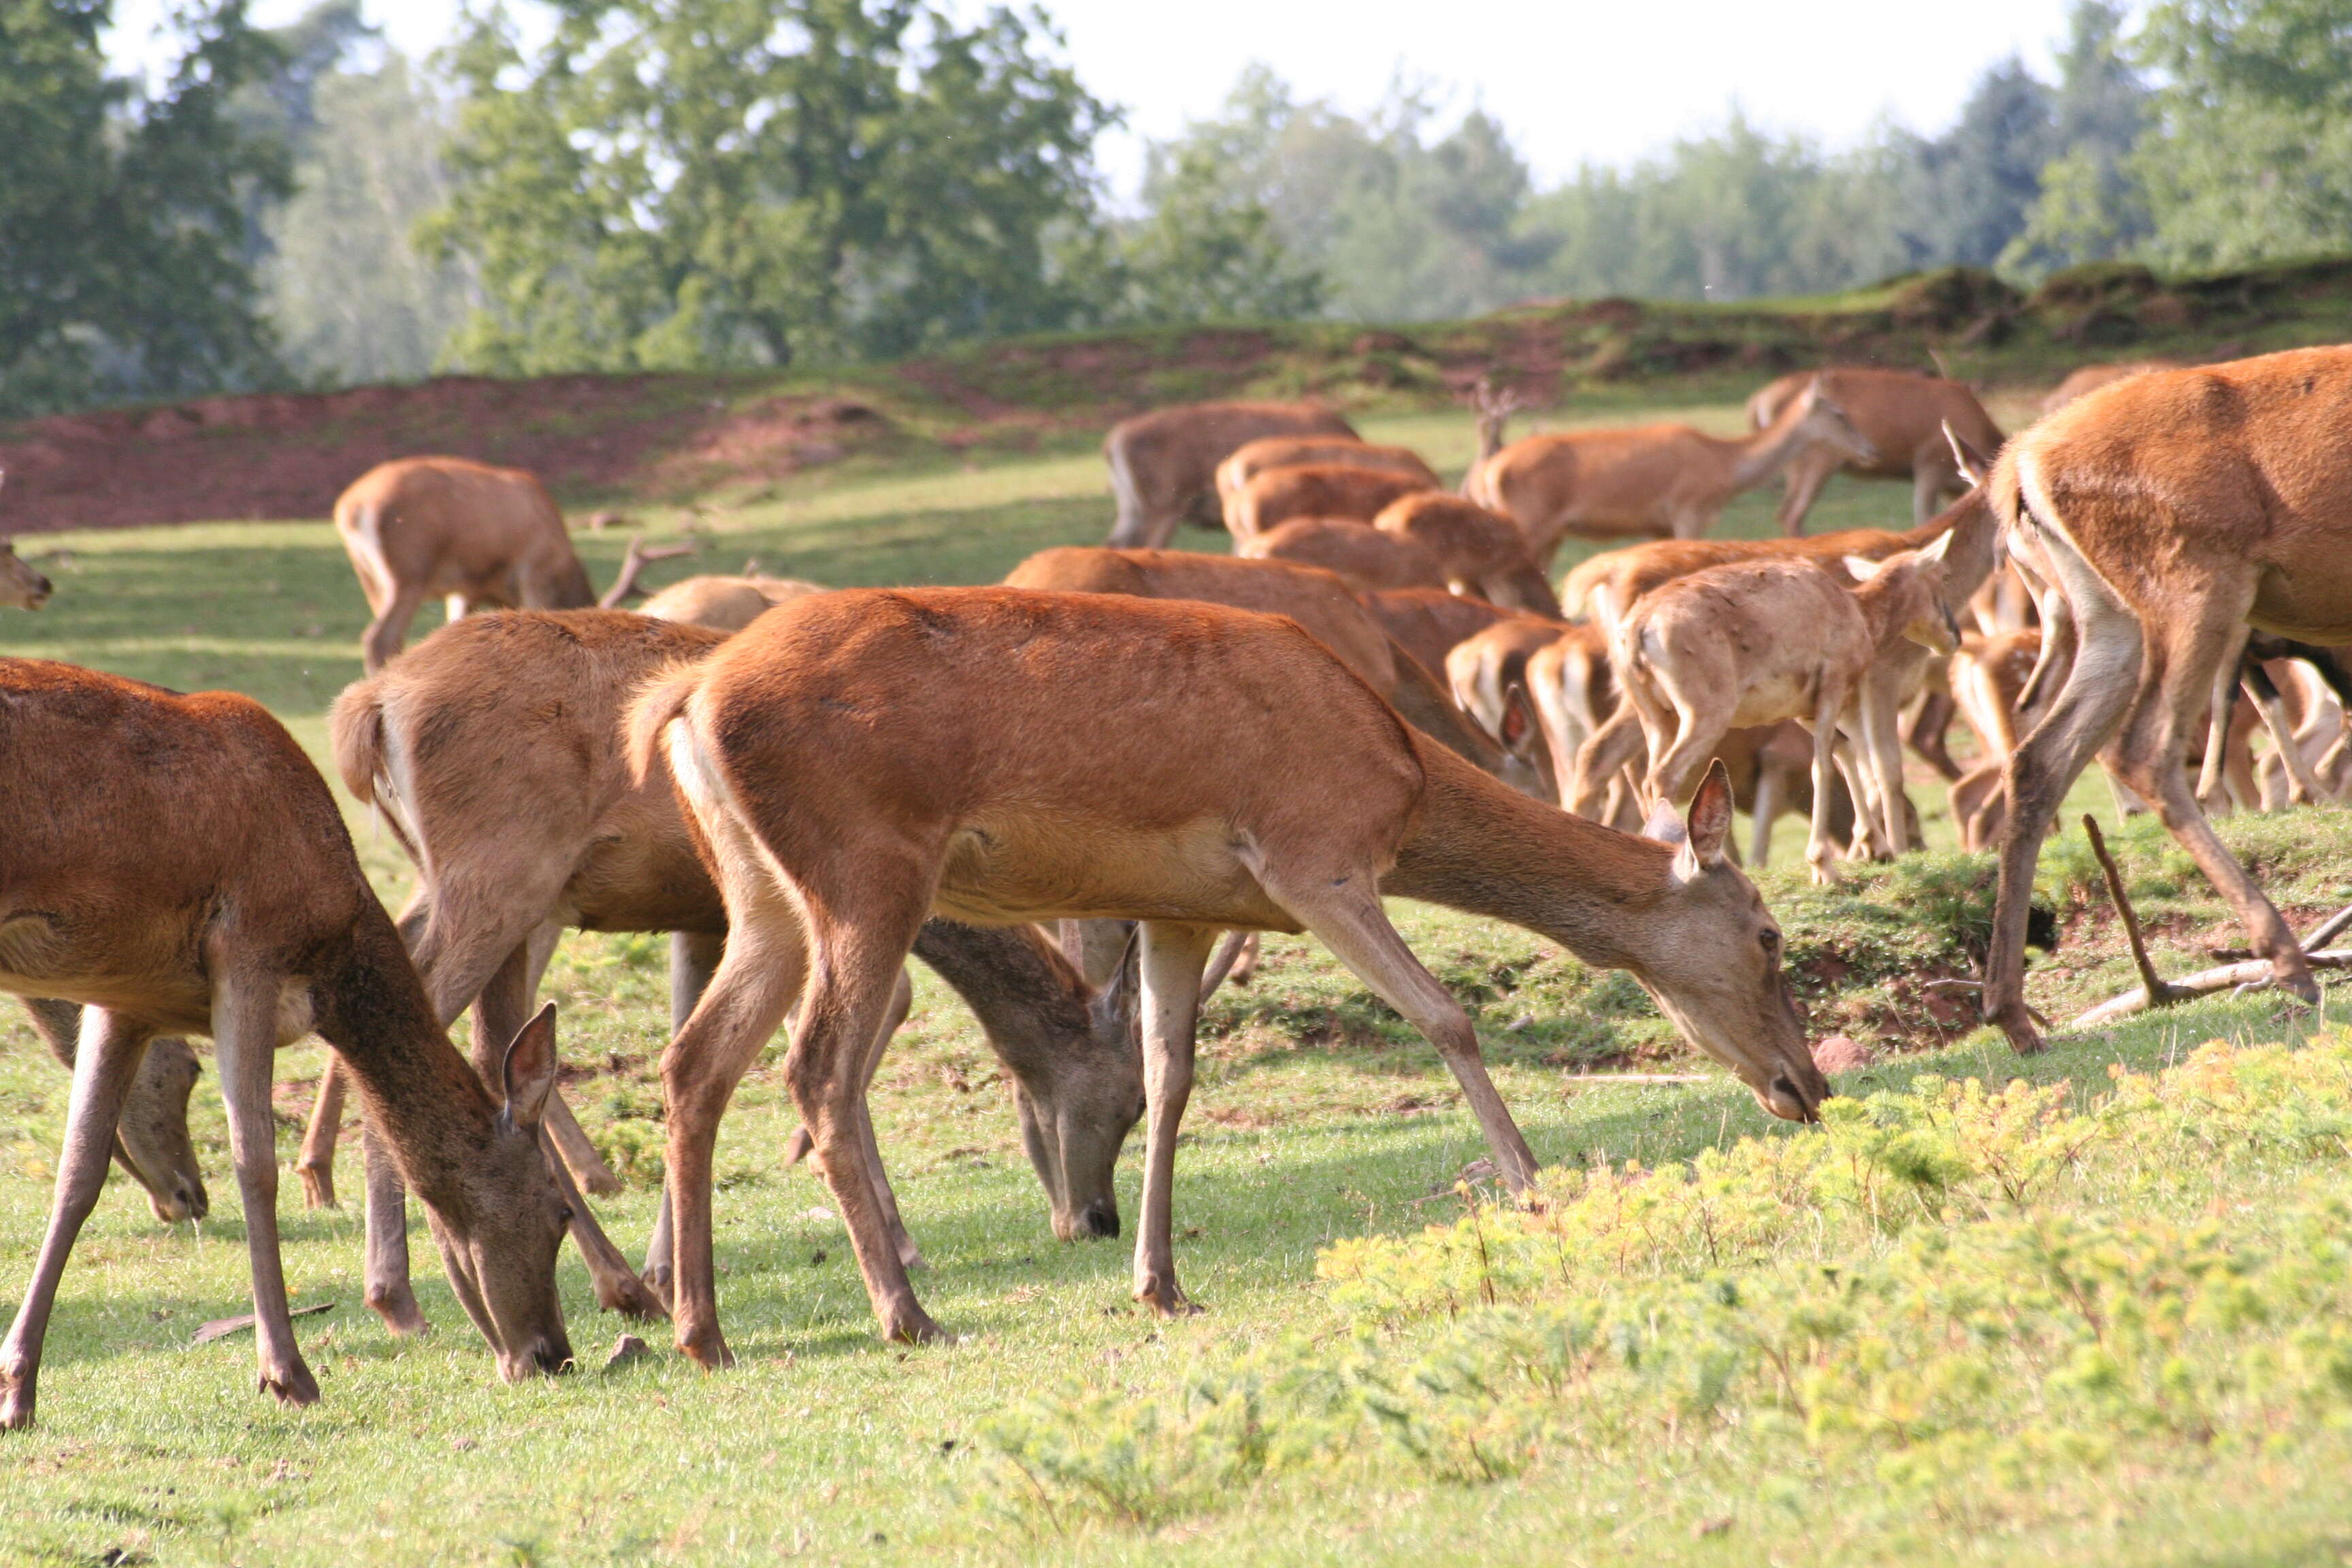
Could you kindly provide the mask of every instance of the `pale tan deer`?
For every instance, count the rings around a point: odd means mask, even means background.
[[[1511,520],[1465,499],[1440,491],[1404,495],[1382,509],[1372,523],[1378,531],[1426,550],[1438,563],[1447,585],[1454,591],[1538,616],[1557,619],[1560,607],[1545,576],[1529,555],[1525,537]]]
[[[2043,1043],[2023,1001],[2023,940],[2038,847],[2069,786],[2094,754],[2148,803],[2236,912],[2257,955],[2271,959],[2278,984],[2308,1001],[2318,995],[2299,945],[2259,886],[2221,842],[2200,808],[2181,763],[2193,726],[2234,679],[2248,626],[2323,646],[2352,642],[2352,451],[2343,435],[2352,418],[2352,348],[2299,350],[2200,369],[2148,373],[2091,393],[2021,435],[2002,453],[1986,487],[2013,552],[2062,591],[2074,644],[2071,664],[2044,716],[2011,755],[1996,914],[1983,990],[1985,1014],[2023,1052]]]
[[[634,686],[657,671],[706,657],[725,636],[622,611],[480,616],[439,629],[383,671],[345,689],[330,716],[336,768],[357,800],[375,805],[420,871],[417,890],[399,921],[441,1018],[475,1007],[477,1033],[494,1037],[530,1008],[540,973],[563,928],[672,933],[672,1024],[682,1025],[718,962],[727,933],[725,909],[701,866],[665,773],[633,785],[619,748],[618,717]],[[1024,1142],[1051,1202],[1054,1231],[1066,1240],[1118,1234],[1112,1168],[1143,1093],[1120,997],[1092,995],[1045,940],[1029,931],[983,931],[942,921],[925,927],[914,950],[970,1002],[1012,1078]],[[603,1304],[647,1317],[661,1310],[591,1220],[579,1237]],[[866,1126],[863,1132],[902,1257],[917,1261]],[[657,1233],[647,1277],[657,1289],[667,1280],[666,1241]],[[321,1105],[326,1158],[331,1160],[332,1111]],[[890,1030],[875,1038],[874,1061]]]
[[[2040,404],[2040,413],[2046,417],[2089,393],[2123,379],[2152,371],[2184,368],[2182,361],[2155,357],[2138,361],[2086,364],[2071,372]]]
[[[1726,440],[1679,424],[1581,430],[1525,437],[1475,468],[1465,490],[1470,499],[1513,520],[1524,531],[1533,560],[1547,569],[1563,537],[1612,538],[1636,534],[1696,540],[1712,530],[1728,502],[1809,452],[1825,452],[1832,462],[1872,459],[1876,452],[1835,401],[1816,385],[1808,385],[1765,430]]]
[[[1801,534],[1805,518],[1830,478],[1840,470],[1860,478],[1910,479],[1914,486],[1914,522],[1925,522],[1937,511],[1942,498],[1958,496],[1971,487],[1952,450],[1954,437],[1982,454],[1997,453],[2005,438],[1969,386],[1956,381],[1915,373],[1858,368],[1839,368],[1782,376],[1754,394],[1747,404],[1751,426],[1760,431],[1769,428],[1816,385],[1842,408],[1870,449],[1842,453],[1819,446],[1790,462],[1778,520],[1787,534]]]
[[[1978,737],[1977,759],[1948,788],[1949,811],[1962,849],[1974,852],[1990,847],[1998,839],[2007,810],[2001,782],[2027,716],[2022,697],[2041,654],[2042,638],[2039,628],[2027,628],[1985,636],[1965,636],[1950,664],[1949,685],[1959,713]]]
[[[749,574],[741,575],[702,575],[688,578],[655,593],[635,607],[638,613],[666,620],[690,624],[727,632],[739,631],[769,608],[825,589],[821,585],[798,580]]]
[[[348,1064],[365,1106],[373,1159],[387,1153],[426,1203],[454,1288],[510,1380],[562,1368],[571,1358],[553,1274],[568,1205],[540,1149],[538,1117],[557,1073],[551,1012],[507,1042],[480,1043],[494,1093],[446,1041],[394,927],[360,870],[335,801],[297,743],[257,702],[228,693],[185,696],[57,663],[0,659],[0,991],[74,1001],[85,1008],[53,1211],[24,1300],[0,1352],[0,1428],[31,1422],[43,1340],[68,1257],[103,1182],[122,1101],[150,1038],[164,1031],[212,1037],[243,1206],[253,1281],[261,1385],[288,1404],[311,1404],[320,1393],[294,1340],[279,1256],[271,1077],[277,1047],[316,1030]]]
[[[1120,422],[1107,434],[1104,449],[1117,501],[1117,518],[1108,543],[1116,548],[1159,548],[1166,545],[1180,522],[1190,520],[1210,529],[1220,525],[1213,479],[1218,465],[1241,446],[1262,437],[1283,436],[1333,436],[1354,438],[1356,432],[1342,416],[1314,405],[1260,402],[1212,402],[1163,408]]]
[[[37,610],[52,595],[54,586],[51,581],[16,555],[12,540],[0,536],[0,606]],[[0,487],[5,487],[6,472],[0,468]]]
[[[1455,705],[1438,676],[1394,647],[1360,602],[1330,572],[1289,563],[1213,556],[1195,552],[1062,547],[1039,552],[1022,563],[1004,580],[1006,587],[1195,601],[1290,616],[1394,707],[1406,721],[1474,765],[1538,798],[1553,799],[1555,786],[1538,749],[1502,750]]]
[[[363,666],[372,674],[400,650],[415,613],[428,597],[446,596],[451,621],[479,606],[567,608],[593,605],[597,598],[569,539],[561,511],[534,474],[456,458],[428,457],[393,460],[372,468],[341,494],[334,506],[333,521],[374,616],[362,639]]]
[[[1475,597],[1454,594],[1444,588],[1422,587],[1362,592],[1356,596],[1395,646],[1434,676],[1443,678],[1451,648],[1497,621],[1520,614]]]
[[[1294,518],[1343,519],[1370,524],[1392,500],[1431,488],[1416,476],[1339,463],[1323,463],[1269,469],[1256,475],[1237,490],[1224,518],[1237,546]]]
[[[1381,469],[1419,479],[1433,490],[1441,484],[1438,476],[1418,454],[1404,447],[1378,445],[1341,437],[1273,437],[1253,441],[1235,450],[1217,467],[1215,481],[1221,516],[1229,512],[1247,481],[1272,468],[1327,464]]]
[[[1597,965],[1629,968],[1690,1037],[1736,1071],[1773,1115],[1812,1118],[1829,1088],[1810,1057],[1780,968],[1780,935],[1753,887],[1721,854],[1731,803],[1719,777],[1701,787],[1678,843],[1620,835],[1508,790],[1416,732],[1297,622],[1215,605],[997,588],[842,592],[783,606],[698,665],[647,687],[629,718],[631,756],[643,772],[663,752],[713,864],[730,915],[729,949],[709,992],[663,1058],[677,1211],[677,1342],[706,1368],[730,1360],[717,1318],[709,1206],[713,1106],[796,999],[801,1010],[784,1076],[821,1152],[885,1336],[906,1341],[940,1336],[907,1282],[861,1167],[857,1068],[912,936],[932,908],[964,919],[1141,919],[1149,1133],[1134,1289],[1157,1312],[1189,1310],[1173,1268],[1170,1210],[1176,1139],[1188,1095],[1201,974],[1219,928],[1309,931],[1439,1047],[1514,1192],[1531,1181],[1536,1162],[1487,1077],[1467,1016],[1401,942],[1381,909],[1385,893],[1523,922]]]
[[[1958,627],[1941,595],[1944,560],[1954,536],[1948,532],[1923,550],[1895,554],[1883,563],[1854,558],[1845,563],[1854,585],[1808,560],[1762,560],[1707,568],[1655,589],[1611,622],[1611,655],[1620,685],[1638,718],[1650,762],[1644,790],[1652,802],[1674,802],[1727,731],[1799,719],[1814,731],[1813,821],[1806,855],[1817,882],[1832,882],[1834,853],[1828,818],[1840,727],[1858,730],[1863,750],[1858,800],[1894,847],[1906,842],[1898,744],[1882,708],[1864,700],[1864,682],[1873,667],[1902,639],[1945,653],[1958,644]],[[1613,766],[1592,747],[1580,762],[1576,800],[1585,803]]]

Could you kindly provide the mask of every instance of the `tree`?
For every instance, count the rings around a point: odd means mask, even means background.
[[[26,413],[111,396],[173,395],[269,381],[278,374],[269,332],[258,311],[250,262],[251,215],[257,201],[287,188],[283,149],[240,128],[229,110],[238,88],[277,68],[278,51],[247,22],[243,0],[182,13],[177,25],[182,51],[161,97],[146,101],[126,82],[107,79],[99,39],[110,16],[108,0],[0,0],[0,412]]]
[[[514,373],[785,363],[803,355],[856,357],[902,353],[947,340],[1065,325],[1093,306],[1058,249],[1072,227],[1093,221],[1092,139],[1113,119],[1047,51],[1058,43],[1040,14],[992,9],[967,30],[919,0],[570,0],[548,47],[528,60],[499,12],[477,17],[449,60],[468,98],[446,154],[457,189],[425,230],[442,254],[469,262],[488,299],[454,343],[453,356],[477,368]]]
[[[1915,248],[1917,265],[1991,266],[2026,223],[2027,214],[2040,195],[2042,171],[2053,154],[2053,91],[2013,58],[1988,69],[1972,90],[1955,126],[1942,137],[1920,144],[1908,215],[1903,226]]]
[[[1160,322],[1285,319],[1316,314],[1324,301],[1322,275],[1295,262],[1274,231],[1271,214],[1245,192],[1237,191],[1211,150],[1199,144],[1152,148],[1143,192],[1150,216],[1127,229],[1117,250],[1116,300],[1106,312],[1109,319]]]
[[[2146,192],[2155,231],[2146,248],[2151,259],[2181,269],[2222,268],[2316,252],[2343,250],[2352,231],[2352,12],[2339,0],[2168,0],[2151,10],[2137,41],[2137,58],[2158,71],[2161,84],[2153,96],[2155,123],[2129,160]]]
[[[2130,165],[2131,152],[2148,123],[2148,89],[2124,53],[2122,10],[2104,0],[2079,0],[2070,16],[2070,41],[2061,58],[2061,79],[2053,103],[2053,142],[2061,150],[2042,170],[2040,192],[2023,226],[2003,251],[1999,264],[2004,271],[2032,279],[2063,267],[2125,255],[2143,244],[2151,226],[2145,195]]]

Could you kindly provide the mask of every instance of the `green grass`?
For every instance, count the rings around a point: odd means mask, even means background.
[[[909,1219],[933,1265],[918,1288],[960,1344],[909,1352],[879,1344],[845,1237],[821,1183],[780,1163],[792,1115],[770,1056],[749,1078],[719,1143],[719,1291],[738,1370],[707,1378],[667,1352],[607,1373],[600,1352],[624,1325],[597,1315],[576,1261],[562,1270],[581,1375],[504,1388],[416,1235],[419,1291],[437,1331],[400,1344],[360,1306],[357,1213],[301,1214],[286,1183],[287,1264],[296,1301],[336,1303],[300,1329],[326,1398],[311,1411],[279,1412],[253,1393],[249,1339],[187,1349],[197,1323],[245,1310],[247,1271],[220,1110],[209,1075],[197,1091],[196,1131],[216,1210],[202,1226],[164,1232],[126,1183],[112,1183],[69,1268],[44,1369],[40,1426],[0,1441],[0,1558],[53,1563],[730,1563],[798,1552],[814,1561],[1752,1561],[1774,1549],[1821,1560],[2276,1562],[2337,1553],[2352,1537],[2340,1436],[2301,1435],[2291,1450],[2215,1453],[2201,1469],[2054,1479],[2049,1506],[1967,1524],[1871,1512],[1856,1486],[1802,1468],[1768,1477],[1645,1438],[1589,1464],[1568,1447],[1475,1485],[1362,1457],[1171,1510],[1143,1529],[1080,1507],[1049,1520],[1005,1489],[987,1434],[1042,1392],[1076,1386],[1129,1411],[1293,1339],[1332,1347],[1358,1331],[1316,1268],[1333,1243],[1455,1221],[1455,1178],[1485,1148],[1434,1055],[1311,943],[1275,938],[1256,984],[1212,1004],[1178,1186],[1179,1268],[1207,1315],[1164,1325],[1134,1313],[1126,1243],[1055,1244],[991,1056],[955,998],[919,967],[917,1009],[877,1082],[877,1121]],[[268,701],[316,752],[326,703],[353,676],[363,608],[325,524],[211,525],[40,540],[60,595],[43,613],[0,617],[0,652],[64,658],[177,687],[235,686]],[[1789,1131],[1679,1045],[1637,989],[1517,930],[1400,905],[1404,935],[1474,1010],[1502,1089],[1546,1164],[1662,1163]],[[2264,998],[2212,1002],[2066,1042],[2031,1064],[1928,1008],[1918,976],[1958,972],[1984,900],[1983,864],[1946,857],[1873,870],[1822,893],[1781,868],[1765,876],[1823,1027],[1941,1050],[1889,1057],[1845,1087],[1895,1090],[1920,1071],[2103,1089],[2109,1063],[2158,1068],[2205,1038],[2299,1039],[2312,1021]],[[693,525],[702,555],[656,569],[655,582],[743,563],[833,583],[990,581],[1034,548],[1100,538],[1109,500],[1091,454],[1053,450],[893,467],[877,459],[636,521],[656,541]],[[551,975],[567,1061],[595,1069],[567,1092],[632,1185],[599,1210],[633,1253],[651,1224],[660,1168],[661,942],[652,938],[571,936]],[[0,1279],[26,1278],[45,1214],[68,1083],[14,1013],[0,1015]],[[2063,837],[2044,862],[2067,942],[2032,983],[2036,1002],[2059,1016],[2129,984],[2103,901]],[[2293,910],[2352,900],[2352,816],[2311,813],[2228,825]],[[2115,835],[2171,972],[2195,966],[2219,920],[2212,896],[2144,821]],[[1819,528],[1904,521],[1906,488],[1839,483],[1816,515]],[[1470,441],[1460,416],[1402,416],[1366,426],[1458,466]],[[280,1060],[281,1150],[289,1159],[320,1056],[304,1046]],[[1706,1498],[1796,1484],[1795,1512],[1739,1501],[1730,1534],[1690,1534]],[[362,858],[388,900],[405,892],[406,867],[355,813]],[[1628,1065],[1700,1082],[1613,1084],[1577,1076]],[[623,534],[582,536],[596,580],[609,581]],[[1731,532],[1769,529],[1767,494],[1734,508]],[[1376,1331],[1401,1355],[1432,1331],[1416,1324]],[[2284,1166],[2245,1184],[2248,1203],[2284,1191]],[[1119,1190],[1130,1225],[1138,1202],[1131,1158]]]

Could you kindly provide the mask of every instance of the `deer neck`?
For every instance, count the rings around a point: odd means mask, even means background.
[[[1899,628],[1894,624],[1903,599],[1885,573],[1853,586],[1852,592],[1868,630],[1873,647],[1884,650]]]
[[[1729,482],[1735,492],[1754,487],[1782,468],[1809,439],[1803,410],[1794,402],[1774,424],[1744,437],[1722,443],[1731,456]]]
[[[1650,913],[1665,889],[1673,851],[1658,843],[1602,826],[1518,793],[1476,771],[1439,746],[1416,741],[1426,779],[1421,812],[1381,890],[1516,924],[1557,942],[1595,966],[1641,968]]]
[[[498,1109],[472,1068],[449,1042],[395,928],[372,895],[362,892],[348,947],[320,973],[312,989],[317,1029],[334,1047],[364,1099],[371,1122],[385,1131],[406,1183],[426,1202],[446,1209],[456,1198],[468,1149],[486,1142]]]

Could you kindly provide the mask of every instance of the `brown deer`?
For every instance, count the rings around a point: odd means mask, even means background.
[[[2123,379],[2152,371],[2185,368],[2181,361],[2158,357],[2131,362],[2085,364],[2071,372],[2040,404],[2040,413],[2046,417],[2089,393]]]
[[[1481,376],[1470,393],[1470,401],[1475,413],[1475,454],[1465,479],[1505,447],[1508,421],[1515,414],[1535,406],[1535,399],[1519,389],[1496,389],[1489,377]]]
[[[1914,521],[1924,523],[1937,511],[1941,497],[1957,497],[1970,488],[1945,429],[1980,453],[1997,453],[2005,438],[1972,392],[1959,382],[1914,373],[1857,368],[1838,368],[1781,376],[1752,395],[1747,405],[1751,426],[1760,431],[1770,427],[1814,385],[1835,402],[1867,445],[1868,451],[1839,452],[1820,446],[1797,457],[1789,466],[1779,520],[1786,534],[1801,534],[1805,519],[1824,484],[1840,469],[1860,478],[1911,479],[1914,486]]]
[[[338,497],[332,520],[374,616],[362,639],[363,666],[372,674],[399,651],[415,615],[428,597],[446,595],[451,621],[479,606],[569,608],[593,606],[597,597],[569,539],[561,511],[534,474],[456,458],[427,457],[392,460],[371,469]]]
[[[636,609],[639,614],[670,621],[687,623],[727,632],[740,631],[769,608],[825,589],[821,585],[798,580],[747,575],[701,575],[684,579],[647,597]]]
[[[1983,991],[1984,1014],[2023,1052],[2043,1043],[2023,1000],[2023,940],[2038,847],[2067,789],[2094,754],[2147,802],[2236,912],[2256,954],[2271,960],[2278,984],[2308,1001],[2318,995],[2301,948],[2259,886],[2220,841],[2198,804],[2182,763],[2192,729],[2234,681],[2248,626],[2322,646],[2352,642],[2352,455],[2342,437],[2352,414],[2352,348],[2300,350],[2197,369],[2147,373],[2094,392],[2031,428],[2001,453],[1986,487],[2013,553],[2062,591],[2074,647],[2063,684],[2010,758],[1997,906]]]
[[[1188,1310],[1172,1265],[1170,1198],[1202,969],[1219,928],[1309,931],[1439,1047],[1515,1192],[1532,1180],[1536,1162],[1486,1076],[1467,1016],[1402,943],[1381,909],[1385,893],[1523,922],[1599,965],[1628,968],[1699,1045],[1734,1069],[1774,1115],[1810,1119],[1829,1089],[1809,1056],[1780,965],[1780,934],[1752,886],[1721,854],[1730,800],[1719,778],[1702,786],[1678,844],[1618,834],[1517,795],[1398,722],[1392,709],[1295,622],[1212,605],[997,589],[856,590],[809,598],[768,616],[701,664],[646,688],[628,720],[633,763],[646,773],[665,752],[730,911],[730,947],[710,988],[664,1058],[678,1213],[675,1331],[681,1349],[708,1368],[730,1359],[717,1321],[708,1199],[714,1107],[756,1044],[800,1001],[785,1077],[823,1157],[886,1337],[939,1338],[900,1268],[860,1166],[857,1067],[911,937],[930,909],[978,920],[1139,919],[1146,1023],[1147,1154],[1135,1294],[1162,1314]]]
[[[48,578],[36,570],[17,555],[11,540],[0,536],[0,606],[32,610],[40,608],[53,594],[54,586]],[[0,486],[5,486],[5,469],[0,469]]]
[[[1451,648],[1493,624],[1520,614],[1476,597],[1454,594],[1444,588],[1418,587],[1359,593],[1358,600],[1400,651],[1404,652],[1433,675],[1443,678]]]
[[[1382,509],[1372,523],[1379,531],[1424,549],[1437,560],[1447,584],[1455,591],[1537,616],[1558,619],[1560,607],[1545,576],[1528,554],[1526,539],[1510,519],[1465,499],[1439,491],[1404,495]]]
[[[1547,568],[1563,537],[1605,538],[1637,534],[1696,540],[1712,530],[1728,502],[1809,452],[1827,452],[1832,461],[1874,459],[1877,452],[1832,397],[1816,385],[1807,385],[1765,429],[1741,438],[1721,439],[1680,424],[1580,430],[1522,438],[1475,468],[1465,490],[1470,499],[1513,520],[1525,532],[1533,560]]]
[[[494,614],[446,626],[386,669],[345,689],[330,716],[336,768],[357,800],[375,805],[420,872],[417,892],[398,921],[442,1019],[474,1006],[477,1030],[494,1038],[530,1008],[540,973],[562,929],[671,932],[673,1025],[688,1015],[725,945],[726,912],[699,860],[665,773],[633,785],[619,748],[618,717],[632,689],[655,672],[707,657],[725,635],[618,611]],[[1112,1173],[1122,1139],[1141,1108],[1141,1084],[1118,995],[1093,996],[1045,942],[1029,931],[984,931],[943,921],[926,926],[914,949],[967,998],[1013,1078],[1024,1136],[1063,1239],[1118,1234]],[[577,1234],[603,1304],[646,1317],[660,1310],[585,1212]],[[917,1261],[866,1127],[862,1134],[903,1257]],[[657,1289],[667,1279],[666,1247],[657,1235],[649,1276]],[[332,1110],[321,1106],[325,1159],[331,1161]],[[889,1036],[877,1033],[873,1060]]]
[[[1412,475],[1337,463],[1324,463],[1268,469],[1251,479],[1235,492],[1224,517],[1229,531],[1238,544],[1296,518],[1343,519],[1370,524],[1393,500],[1432,488]]]
[[[443,1034],[395,930],[360,870],[335,801],[299,745],[257,702],[226,692],[188,697],[58,663],[0,659],[0,991],[79,1002],[84,1009],[54,1207],[30,1285],[0,1353],[0,1428],[31,1422],[43,1340],[67,1258],[102,1185],[123,1100],[150,1038],[163,1031],[211,1036],[227,1113],[252,1268],[261,1384],[287,1404],[311,1404],[320,1391],[295,1342],[279,1257],[270,1086],[276,1048],[315,1029],[350,1068],[365,1106],[373,1158],[387,1152],[426,1203],[454,1288],[510,1380],[562,1368],[571,1355],[553,1277],[567,1202],[541,1153],[537,1123],[557,1072],[551,1012],[498,1048],[478,1043],[492,1093]]]
[[[1007,587],[1202,602],[1290,616],[1396,709],[1407,721],[1475,766],[1538,798],[1551,799],[1555,786],[1534,750],[1504,750],[1456,707],[1441,681],[1411,656],[1402,657],[1345,584],[1329,572],[1289,563],[1213,556],[1196,552],[1066,547],[1038,552],[1022,563],[1003,580]]]
[[[1253,441],[1237,449],[1217,467],[1215,481],[1221,515],[1230,510],[1240,490],[1255,476],[1272,468],[1328,464],[1384,470],[1420,479],[1428,489],[1439,488],[1439,477],[1419,455],[1407,447],[1370,444],[1357,439],[1335,437],[1274,437]]]
[[[1455,703],[1492,737],[1504,734],[1514,689],[1529,689],[1528,666],[1538,651],[1561,639],[1580,640],[1583,629],[1568,623],[1519,613],[1501,619],[1455,645],[1447,652],[1444,671]]]
[[[1612,660],[1622,689],[1638,718],[1650,762],[1645,788],[1652,802],[1675,802],[1727,731],[1801,719],[1813,730],[1813,822],[1806,856],[1818,882],[1834,881],[1829,816],[1840,727],[1857,730],[1863,749],[1860,802],[1883,830],[1885,843],[1900,848],[1906,841],[1898,747],[1885,709],[1866,700],[1865,677],[1899,639],[1947,653],[1958,643],[1958,628],[1942,595],[1944,560],[1955,535],[1948,532],[1924,550],[1895,554],[1881,563],[1855,558],[1845,563],[1854,586],[1809,560],[1764,560],[1712,567],[1666,584],[1609,621]],[[1594,746],[1580,761],[1575,800],[1587,806],[1617,763]]]
[[[1259,402],[1211,402],[1162,408],[1118,423],[1107,434],[1104,449],[1117,501],[1117,518],[1108,543],[1114,548],[1160,548],[1167,544],[1179,523],[1189,519],[1207,528],[1219,526],[1214,481],[1218,465],[1243,445],[1262,437],[1285,436],[1355,437],[1354,428],[1339,414],[1313,405]]]
[[[1277,563],[1325,571],[1338,576],[1351,593],[1360,594],[1414,587],[1446,588],[1448,581],[1443,561],[1418,542],[1381,531],[1367,521],[1340,518],[1293,517],[1260,532],[1237,539],[1234,554],[1239,559]]]

